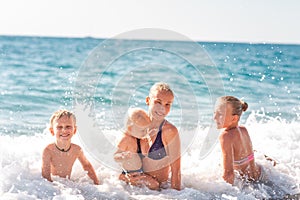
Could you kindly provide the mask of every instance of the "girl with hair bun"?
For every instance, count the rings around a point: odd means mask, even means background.
[[[240,126],[239,123],[240,117],[244,111],[246,111],[248,107],[247,103],[238,99],[238,98],[231,96],[224,96],[217,99],[215,108],[214,119],[216,123],[218,129],[223,129],[219,139],[221,147],[223,159],[223,179],[230,184],[234,185],[235,180],[239,177],[243,180],[250,181],[265,181],[265,174],[263,168],[259,165],[255,163],[254,154],[250,137],[247,130],[244,126]]]

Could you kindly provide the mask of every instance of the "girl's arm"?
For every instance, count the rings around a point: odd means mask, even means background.
[[[231,141],[232,140],[228,132],[223,132],[220,136],[219,141],[220,141],[223,159],[223,176],[222,176],[225,181],[231,184],[235,183],[234,182],[234,177],[233,160],[234,162],[233,153],[233,149]]]

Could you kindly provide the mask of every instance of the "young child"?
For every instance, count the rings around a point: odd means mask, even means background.
[[[123,171],[119,178],[121,180],[132,185],[136,186],[140,186],[144,185],[151,189],[155,190],[159,189],[159,183],[154,179],[150,176],[143,173],[142,163],[141,159],[143,156],[141,149],[140,141],[148,135],[148,129],[151,121],[147,114],[143,109],[137,108],[129,109],[126,127],[127,127],[122,139],[121,140],[118,145],[118,149],[114,156],[115,161],[120,163],[122,167]]]
[[[87,159],[84,154],[80,146],[79,146],[70,142],[77,129],[76,124],[76,119],[74,114],[66,110],[59,110],[54,113],[50,119],[50,125],[49,130],[54,137],[55,135],[55,142],[50,144],[44,149],[42,157],[42,176],[48,180],[52,182],[51,174],[55,176],[66,178],[70,178],[72,170],[72,167],[76,159],[78,159],[82,165],[83,169],[88,172],[88,176],[93,180],[94,184],[98,185],[99,181],[93,168],[91,164]]]
[[[181,190],[181,147],[179,134],[177,128],[172,124],[164,118],[169,114],[174,98],[173,92],[167,83],[159,82],[154,84],[151,88],[149,92],[149,96],[146,97],[146,103],[148,106],[148,113],[151,120],[150,130],[158,130],[153,133],[149,133],[149,139],[146,144],[141,141],[142,151],[145,146],[147,156],[143,160],[143,168],[144,172],[157,180],[162,188],[169,187],[166,183],[170,180],[172,189]]]
[[[254,152],[252,147],[252,143],[250,137],[246,128],[238,124],[242,112],[247,110],[248,104],[232,96],[223,96],[218,99],[216,104],[214,118],[218,129],[223,129],[223,131],[219,137],[223,158],[223,179],[230,184],[234,184],[235,178],[235,171],[244,179],[248,181],[264,181],[264,172],[262,167],[255,163]]]

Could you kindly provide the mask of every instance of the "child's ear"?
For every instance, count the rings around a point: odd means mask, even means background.
[[[49,130],[52,136],[54,136],[54,131],[52,127],[50,127]]]
[[[77,130],[77,126],[74,126],[74,134],[76,134]]]
[[[239,122],[239,116],[237,115],[233,115],[233,121],[237,122],[238,120]]]
[[[127,126],[127,129],[130,133],[132,129],[132,125],[128,125],[130,126]]]
[[[149,105],[150,103],[150,97],[148,96],[147,95],[146,99],[145,103],[146,101],[146,105]]]

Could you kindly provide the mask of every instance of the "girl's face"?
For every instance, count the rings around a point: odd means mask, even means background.
[[[152,97],[148,96],[146,99],[146,102],[149,107],[149,114],[152,119],[158,120],[162,120],[167,116],[170,111],[174,98],[173,94],[171,92],[161,91],[154,91],[151,96]]]
[[[76,128],[75,123],[72,117],[64,116],[60,117],[62,118],[53,121],[53,126],[50,130],[51,134],[56,136],[56,139],[62,141],[71,140],[71,139],[76,132]]]
[[[235,121],[235,115],[232,115],[232,108],[230,104],[228,103],[217,103],[217,105],[215,107],[214,118],[214,122],[215,120],[218,129],[231,127],[232,125]]]

